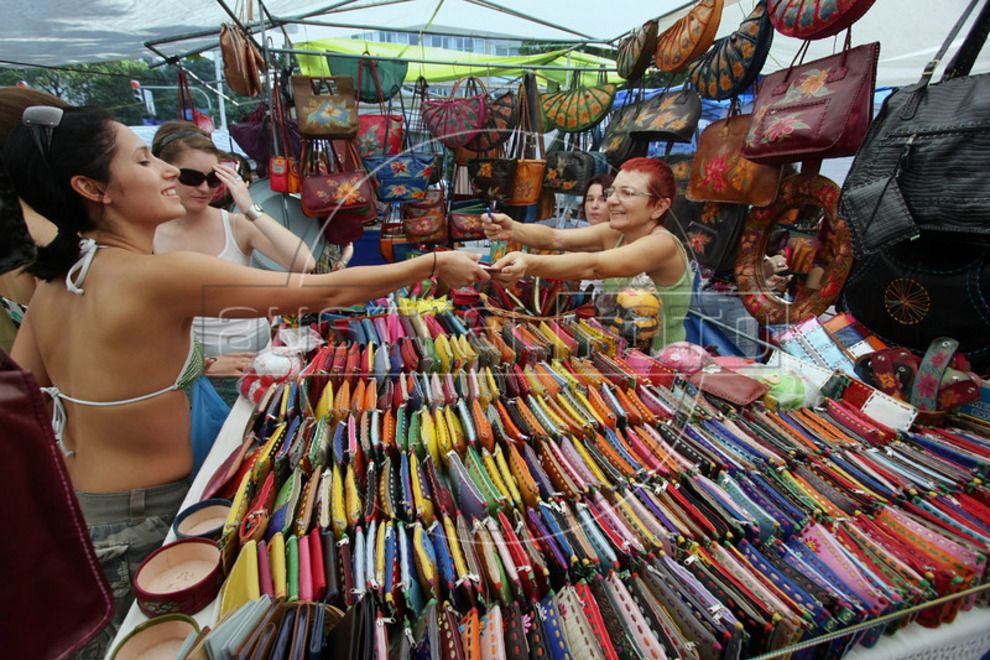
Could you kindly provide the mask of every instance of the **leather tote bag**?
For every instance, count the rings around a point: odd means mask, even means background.
[[[359,101],[374,103],[380,99],[389,100],[397,94],[407,74],[408,62],[400,60],[374,58],[366,51],[360,58],[326,54],[327,63],[333,75],[349,76],[357,82],[357,90]]]
[[[250,36],[236,23],[223,23],[220,28],[219,43],[223,62],[224,80],[237,95],[252,97],[257,95],[262,91],[261,74],[266,68],[264,59]],[[253,22],[253,0],[245,2],[237,1],[235,11],[242,23],[249,24]]]
[[[847,28],[864,15],[876,0],[769,0],[768,4],[769,14],[773,25],[780,33],[793,38],[809,40],[828,38]]]
[[[652,60],[656,50],[658,27],[658,22],[654,19],[646,22],[641,26],[633,31],[619,43],[617,57],[617,70],[619,75],[628,80],[635,80],[641,77],[645,72]]]
[[[686,194],[688,200],[702,202],[717,202],[766,206],[772,203],[776,198],[781,178],[781,167],[776,165],[762,165],[745,159],[741,154],[750,119],[750,115],[733,115],[708,125],[699,137],[697,153],[693,161],[691,175]]]
[[[744,157],[758,163],[775,164],[854,155],[865,136],[872,118],[873,95],[880,44],[876,42],[852,48],[847,47],[840,53],[773,73],[765,78],[755,101],[753,113],[743,152]]]
[[[454,149],[465,146],[479,134],[485,126],[488,116],[488,102],[487,95],[483,93],[468,94],[465,98],[456,95],[462,81],[458,80],[453,86],[449,97],[440,99],[424,99],[421,106],[422,118],[431,134],[449,148]]]
[[[990,29],[990,4],[984,4],[973,27],[938,84],[929,84],[934,70],[979,0],[972,1],[916,84],[900,88],[886,99],[853,163],[844,184],[840,206],[851,227],[858,258],[928,231],[952,234],[963,240],[990,242],[990,182],[982,165],[990,161],[990,74],[968,75]]]

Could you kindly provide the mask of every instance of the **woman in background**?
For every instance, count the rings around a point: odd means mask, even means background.
[[[586,185],[582,199],[582,206],[585,220],[592,225],[607,223],[609,219],[607,202],[604,191],[612,185],[614,177],[610,174],[603,174],[591,178]]]

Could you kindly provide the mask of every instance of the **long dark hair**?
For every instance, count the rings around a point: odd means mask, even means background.
[[[19,124],[12,130],[4,146],[2,162],[6,164],[6,169],[15,193],[36,211],[56,225],[58,232],[55,238],[48,246],[39,248],[37,260],[27,270],[47,282],[65,274],[79,256],[79,234],[95,228],[82,199],[71,187],[71,179],[76,176],[85,176],[102,183],[109,183],[110,163],[116,150],[113,118],[103,110],[95,108],[66,108],[58,126],[53,129],[50,147],[45,155],[34,140],[28,127]]]

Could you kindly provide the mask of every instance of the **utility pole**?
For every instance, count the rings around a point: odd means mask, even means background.
[[[220,128],[226,131],[228,128],[227,118],[225,110],[225,99],[222,93],[223,79],[223,70],[221,53],[218,49],[214,54],[215,77],[217,81],[217,88],[218,110],[220,118]]]

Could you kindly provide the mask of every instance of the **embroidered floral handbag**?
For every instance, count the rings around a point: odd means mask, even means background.
[[[360,114],[360,98],[357,105],[359,125],[356,141],[356,148],[362,158],[377,156],[395,155],[401,151],[403,142],[404,115],[389,112],[386,108],[385,99],[381,90],[377,63],[373,59],[362,65],[358,72],[358,88],[363,89],[363,78],[365,69],[370,69],[369,74],[378,92],[376,99],[380,111],[376,114],[368,113]]]
[[[446,203],[442,189],[429,189],[424,200],[402,204],[402,222],[406,238],[411,241],[429,243],[443,242],[447,240]]]
[[[335,146],[330,140],[308,140],[304,148],[303,161],[302,206],[303,213],[312,218],[366,216],[375,206],[375,194],[369,175],[357,164],[360,162],[351,142],[338,141]]]
[[[650,98],[642,103],[629,130],[630,135],[635,139],[649,141],[691,142],[701,115],[701,99],[696,91],[686,88],[676,92],[668,91]]]
[[[658,36],[655,62],[658,69],[665,72],[674,73],[684,70],[689,64],[706,52],[713,42],[720,23],[723,7],[723,0],[700,0],[687,14]]]
[[[736,259],[736,249],[748,209],[744,204],[726,204],[714,202],[706,202],[702,206],[697,220],[691,221],[684,231],[688,244],[693,252],[694,258],[701,264],[712,269],[716,274],[731,273]]]
[[[481,240],[485,238],[481,216],[485,211],[485,204],[477,200],[463,200],[452,204],[449,216],[449,236],[451,240],[460,241]]]
[[[445,150],[440,142],[433,138],[423,118],[422,108],[424,103],[429,99],[428,83],[424,77],[420,76],[416,81],[412,97],[411,117],[407,115],[407,124],[410,128],[406,135],[409,142],[417,151],[431,153],[434,157],[429,184],[437,184],[444,178],[444,160]],[[398,96],[405,114],[402,94]],[[408,132],[412,132],[416,135],[415,140]]]
[[[730,98],[746,90],[754,81],[762,69],[771,48],[774,31],[767,15],[766,0],[760,0],[734,33],[719,40],[690,69],[689,80],[704,98],[720,100]]]
[[[517,160],[510,158],[478,158],[468,162],[467,167],[471,180],[473,193],[486,201],[498,200],[504,200],[512,194],[516,172]]]
[[[574,139],[565,138],[558,144],[560,148],[551,147],[548,152],[543,184],[544,189],[560,193],[574,195],[581,195],[588,181],[599,173],[600,163],[592,154],[579,148],[579,139],[575,136],[570,136]],[[604,163],[604,154],[599,154],[602,158]]]
[[[611,108],[617,89],[615,84],[601,82],[598,86],[588,87],[576,83],[578,75],[575,75],[575,84],[569,90],[540,94],[540,103],[548,128],[568,133],[580,133],[591,129],[603,120]]]
[[[781,178],[781,167],[777,165],[761,165],[742,157],[741,151],[748,130],[750,115],[733,115],[712,123],[702,132],[698,142],[698,149],[692,165],[691,175],[686,194],[688,200],[700,202],[718,202],[764,206],[771,204],[776,198]]]
[[[854,155],[863,140],[872,118],[874,85],[880,46],[879,42],[848,48],[849,39],[847,35],[847,48],[840,53],[773,73],[765,78],[755,101],[753,113],[743,151],[743,157],[756,162],[771,164]]]
[[[656,20],[650,20],[632,32],[619,43],[616,63],[618,74],[628,80],[636,80],[643,75],[651,62],[656,49],[658,25]]]
[[[793,38],[809,40],[826,38],[837,34],[862,17],[873,4],[875,0],[768,0],[769,15],[773,25],[780,33]]]
[[[387,202],[399,202],[420,201],[425,199],[434,164],[434,154],[426,152],[406,151],[396,156],[377,156],[364,159],[364,163],[370,175],[374,176],[378,184],[378,199]]]
[[[501,147],[511,136],[517,122],[517,102],[515,94],[509,90],[497,96],[487,95],[488,113],[488,117],[482,130],[469,142],[465,145],[466,149],[475,152],[486,152]],[[486,95],[487,91],[481,81],[475,78],[470,78],[468,83],[475,83]]]
[[[458,80],[454,85],[448,98],[423,100],[421,108],[422,118],[431,134],[449,148],[454,149],[464,146],[478,135],[484,127],[488,117],[488,102],[485,94],[475,94],[464,97],[455,96],[462,81]]]
[[[313,77],[293,75],[292,82],[298,123],[301,135],[307,138],[354,138],[358,130],[358,117],[353,83],[353,79],[347,76]]]

